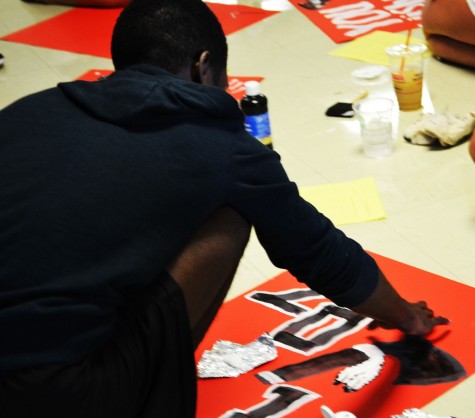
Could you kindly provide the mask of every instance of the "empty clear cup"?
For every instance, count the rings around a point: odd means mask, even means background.
[[[359,120],[360,125],[363,151],[366,156],[373,158],[383,158],[392,154],[394,145],[392,121],[393,117],[394,102],[390,99],[386,98],[366,98],[353,104],[356,118]]]

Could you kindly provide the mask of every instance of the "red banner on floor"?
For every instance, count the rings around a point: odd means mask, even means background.
[[[471,308],[475,295],[475,289],[399,262],[378,255],[374,255],[385,274],[400,292],[411,301],[425,299],[436,314],[448,317],[451,321],[450,326],[440,326],[426,339],[409,337],[405,339],[399,331],[368,330],[366,326],[370,320],[338,307],[323,297],[301,285],[288,273],[284,273],[243,295],[224,304],[210,330],[196,352],[197,361],[201,358],[204,350],[210,350],[218,339],[246,345],[268,332],[276,342],[278,358],[238,377],[226,378],[200,379],[198,385],[198,418],[216,418],[275,417],[304,418],[321,416],[320,407],[324,404],[334,411],[350,411],[359,418],[387,418],[409,408],[422,408],[475,372],[475,358],[472,351],[475,344],[475,325]]]
[[[60,50],[102,57],[110,59],[110,43],[113,27],[122,9],[76,8],[32,26],[0,38],[3,40]],[[272,15],[278,12],[264,10],[257,8],[238,5],[226,5],[211,3],[206,3],[215,14],[220,22],[226,35],[233,33]]]
[[[398,32],[420,27],[424,0],[308,0],[290,0],[291,3],[336,43],[346,42],[377,30],[392,32]]]

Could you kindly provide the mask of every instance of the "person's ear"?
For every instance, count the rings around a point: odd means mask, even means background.
[[[196,61],[192,70],[192,80],[201,84],[206,85],[214,85],[214,75],[213,70],[210,65],[210,51],[203,51],[200,55],[198,60]]]

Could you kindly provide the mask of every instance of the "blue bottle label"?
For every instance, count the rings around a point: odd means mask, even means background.
[[[271,135],[269,116],[268,112],[259,115],[249,116],[245,115],[245,127],[248,133],[249,133],[257,139],[265,142],[266,138],[270,137]]]

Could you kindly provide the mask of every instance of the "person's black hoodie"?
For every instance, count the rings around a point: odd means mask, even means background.
[[[118,312],[129,291],[153,282],[184,245],[194,230],[217,208],[228,204],[254,225],[259,239],[274,264],[288,270],[300,280],[345,307],[359,304],[373,292],[378,278],[376,265],[357,243],[347,238],[309,204],[299,197],[296,185],[289,181],[277,155],[246,133],[241,112],[236,101],[223,90],[194,83],[151,66],[139,66],[119,71],[98,82],[74,81],[21,99],[0,111],[0,371],[78,361],[108,340],[114,331]]]

